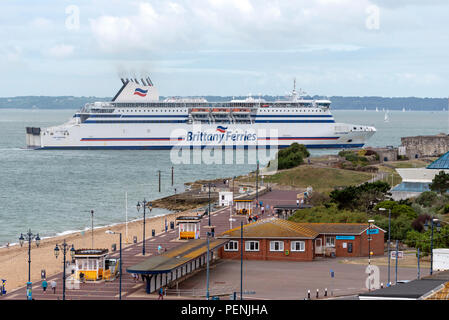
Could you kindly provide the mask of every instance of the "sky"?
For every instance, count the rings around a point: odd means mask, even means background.
[[[293,89],[293,81],[308,94],[328,96],[445,97],[449,96],[449,18],[449,1],[443,0],[157,0],[150,1],[136,0],[38,0],[0,0],[0,72],[1,76],[0,97],[36,95],[112,97],[121,86],[120,77],[150,77],[162,96],[194,96],[285,95]]]

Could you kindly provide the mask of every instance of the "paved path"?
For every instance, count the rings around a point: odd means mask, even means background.
[[[159,233],[154,237],[147,238],[145,241],[146,256],[142,256],[142,242],[131,245],[122,250],[123,266],[122,291],[122,299],[157,299],[156,295],[145,293],[145,282],[141,281],[135,282],[131,275],[125,269],[148,258],[149,256],[157,254],[157,249],[159,245],[163,248],[169,250],[181,244],[182,243],[176,241],[178,234],[177,229]],[[93,283],[89,282],[80,284],[80,289],[70,290],[66,287],[66,300],[78,300],[99,299],[110,300],[119,298],[119,279],[109,282],[101,281]],[[62,299],[62,272],[47,278],[48,285],[47,292],[44,294],[41,286],[41,281],[33,283],[33,298],[36,300],[53,300]],[[219,234],[229,229],[230,208],[224,208],[212,213],[210,218],[211,220],[211,225],[215,226],[215,234]],[[26,288],[24,287],[7,294],[0,299],[26,299]],[[202,219],[200,238],[206,238],[207,226],[209,221],[207,215]],[[241,221],[247,222],[245,218],[241,217],[232,217],[237,220],[232,222],[234,227],[239,226]],[[55,280],[58,283],[55,295],[50,287],[51,280]],[[109,255],[114,258],[119,258],[119,250]],[[166,222],[169,226],[170,221]]]

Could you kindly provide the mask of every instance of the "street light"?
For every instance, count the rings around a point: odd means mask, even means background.
[[[25,240],[26,241],[28,242],[28,282],[31,282],[30,270],[31,262],[31,244],[32,240],[35,240],[36,242],[36,246],[39,247],[41,238],[40,240],[39,234],[33,235],[35,234],[31,233],[31,229],[29,229],[25,236],[21,233],[21,236],[19,237],[19,241],[21,248],[23,245]]]
[[[209,287],[209,252],[210,242],[209,238],[211,235],[211,233],[210,232],[206,232],[207,240],[207,267],[206,284],[207,288],[206,289],[206,299],[209,300],[209,294],[210,296]]]
[[[211,184],[209,181],[208,186],[208,225],[210,228],[211,224],[210,218],[211,206],[211,199],[210,190]]]
[[[438,218],[433,218],[429,221],[431,221],[431,246],[430,250],[431,256],[430,275],[434,274],[433,273],[433,241],[434,229],[434,225],[436,225],[437,232],[440,232],[441,226]],[[427,219],[424,225],[424,228],[427,232],[429,225],[428,220]]]
[[[109,234],[119,234],[120,243],[120,247],[119,254],[120,254],[119,261],[120,259],[119,270],[120,277],[119,284],[119,300],[121,300],[122,294],[121,295],[122,291],[122,233],[116,232],[110,231],[112,230],[108,230],[104,233]]]
[[[368,262],[369,268],[369,287],[368,289],[370,292],[371,288],[371,248],[370,243],[372,238],[371,237],[371,227],[373,222],[374,224],[374,220],[368,220],[369,224],[368,235],[368,253],[369,257]]]
[[[74,246],[72,243],[70,250],[68,250],[69,245],[67,244],[65,238],[64,241],[61,245],[63,254],[63,300],[65,300],[65,296],[66,278],[66,255],[67,251],[70,251],[71,258],[73,259],[75,252]],[[54,250],[54,254],[57,259],[58,257],[60,252],[61,251],[57,243]]]
[[[391,223],[391,208],[389,208],[389,219],[388,236],[388,241],[387,245],[388,249],[388,286],[390,286],[391,285],[390,280],[390,241]],[[388,209],[384,208],[380,208],[377,210],[381,211],[385,211]]]
[[[144,257],[145,253],[145,224],[146,216],[145,218],[146,212],[146,207],[148,207],[151,214],[152,208],[152,203],[150,202],[148,202],[144,199],[142,203],[143,207],[143,241],[142,254]],[[138,212],[140,211],[141,205],[139,201],[136,206]]]

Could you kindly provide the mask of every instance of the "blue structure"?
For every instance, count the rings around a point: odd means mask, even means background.
[[[427,165],[427,169],[440,169],[444,170],[445,169],[449,169],[449,152],[447,152],[439,158],[433,162],[428,166]]]

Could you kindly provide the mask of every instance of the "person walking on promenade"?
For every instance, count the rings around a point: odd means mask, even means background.
[[[46,291],[48,284],[45,278],[42,282],[42,284],[43,292],[46,293]]]
[[[50,284],[54,294],[56,293],[56,288],[57,284],[55,280],[52,280]]]
[[[296,200],[297,207],[299,207],[299,199]]]
[[[263,215],[265,210],[265,207],[262,206],[261,209],[261,215]]]
[[[158,300],[163,300],[163,289],[161,286],[159,290],[159,295]]]

